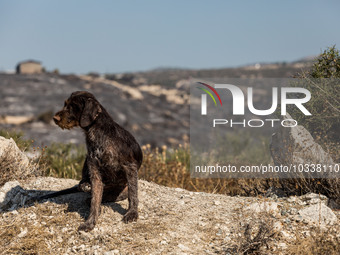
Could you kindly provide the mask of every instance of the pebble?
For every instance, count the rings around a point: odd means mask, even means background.
[[[215,206],[216,205],[220,205],[222,203],[219,201],[214,201]]]
[[[21,232],[18,236],[19,238],[23,238],[22,237],[26,236],[27,233],[27,231],[28,233],[27,228],[23,228],[25,229],[21,230]]]

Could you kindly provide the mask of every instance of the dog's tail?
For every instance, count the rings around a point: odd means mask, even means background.
[[[65,189],[60,191],[49,193],[51,194],[45,194],[47,195],[33,197],[33,198],[29,200],[33,202],[37,201],[38,202],[43,200],[52,198],[57,197],[63,195],[71,194],[73,193],[82,192],[78,189],[78,185],[75,186],[71,188]]]

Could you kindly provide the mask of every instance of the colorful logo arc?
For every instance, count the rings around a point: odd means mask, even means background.
[[[220,97],[216,90],[211,86],[207,84],[201,82],[197,82],[200,84],[210,89],[217,97],[222,107],[222,102]],[[213,100],[215,104],[215,106],[217,105],[216,101],[214,97],[211,92],[206,89],[198,87],[196,88],[200,89],[208,94]]]

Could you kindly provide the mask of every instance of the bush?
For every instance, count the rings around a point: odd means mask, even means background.
[[[340,161],[339,148],[340,113],[340,55],[338,50],[333,46],[326,50],[318,57],[310,70],[299,75],[302,80],[303,81],[293,84],[300,87],[303,86],[311,92],[312,97],[310,101],[306,103],[306,107],[312,114],[312,116],[306,116],[297,109],[295,108],[288,108],[288,110],[295,119],[309,131],[316,140],[325,150],[329,152],[335,161]]]
[[[340,78],[340,59],[339,50],[336,49],[334,44],[334,46],[330,47],[327,49],[321,54],[318,57],[313,65],[312,69],[302,74],[302,77],[323,78]]]
[[[339,139],[340,119],[340,58],[339,51],[333,46],[327,49],[321,54],[317,58],[311,69],[299,75],[300,81],[294,83],[295,86],[304,87],[310,91],[312,96],[310,101],[306,103],[306,107],[312,114],[312,116],[305,116],[301,111],[294,107],[288,107],[288,111],[297,122],[306,128],[317,142],[330,154],[335,162],[339,162],[340,158],[339,147],[340,143]],[[296,179],[286,179],[281,181],[282,187],[290,194],[301,195],[308,192],[320,193],[332,198],[337,199],[340,194],[340,179],[321,178],[317,180],[302,178]]]
[[[63,178],[81,179],[81,175],[83,166],[85,159],[86,151],[83,146],[79,146],[72,144],[67,144],[55,143],[45,148],[44,152],[40,161],[40,164],[44,171],[46,175],[51,176]]]
[[[31,141],[23,138],[24,135],[23,132],[8,131],[4,130],[0,130],[0,136],[4,137],[7,139],[12,138],[17,145],[20,150],[23,151],[27,150],[32,144],[34,142],[33,140]]]

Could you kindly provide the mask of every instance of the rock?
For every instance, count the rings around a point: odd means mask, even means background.
[[[119,254],[120,251],[116,249],[110,251],[108,251],[103,254],[105,255],[112,255]]]
[[[273,228],[274,230],[279,232],[280,231],[282,230],[282,226],[283,227],[281,222],[278,221],[274,223]]]
[[[279,243],[278,246],[279,247],[282,249],[287,249],[288,245],[287,247],[287,244],[283,243]]]
[[[4,138],[5,137],[0,136],[0,163],[6,161],[8,161],[12,163],[12,164],[16,164],[21,169],[26,168],[29,163],[29,161],[26,155],[18,148],[16,144],[12,138],[8,139]]]
[[[18,238],[22,238],[22,237],[26,236],[28,231],[27,232],[27,228],[23,228],[25,229],[22,229],[18,236]]]
[[[278,214],[279,212],[278,203],[274,202],[263,202],[259,203],[255,202],[257,203],[253,203],[245,208],[245,210],[250,210],[256,213],[266,212],[272,214]]]
[[[337,223],[337,217],[329,207],[328,207],[323,203],[319,204],[317,204],[311,205],[305,208],[300,210],[299,213],[302,217],[303,221],[310,223],[319,224],[324,227],[324,226],[329,225],[333,225]]]
[[[324,151],[320,145],[316,143],[310,133],[303,127],[303,126],[299,125],[295,127],[286,127],[280,126],[278,132],[273,134],[272,137],[270,147],[271,154],[275,165],[286,165],[313,164],[319,164],[330,165],[335,164],[329,154]],[[288,114],[282,118],[285,120],[292,119],[290,115]]]
[[[0,186],[2,185],[7,181],[25,179],[30,176],[34,175],[40,171],[35,166],[30,164],[28,157],[22,152],[20,150],[12,138],[8,139],[0,136]]]
[[[185,251],[189,251],[190,249],[190,248],[182,244],[178,244],[177,246],[182,250]]]
[[[215,202],[214,200],[214,205],[220,205],[221,204],[220,201],[216,200]]]
[[[328,203],[328,198],[326,196],[319,194],[311,193],[309,193],[304,195],[299,197],[299,198],[304,204],[309,205],[317,204],[322,203],[325,205],[329,204]]]

